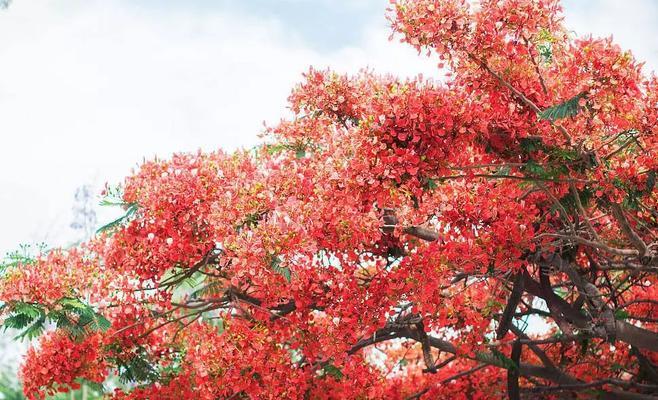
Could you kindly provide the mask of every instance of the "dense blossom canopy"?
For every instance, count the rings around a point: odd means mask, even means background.
[[[388,13],[394,30],[409,44],[439,60],[438,79],[401,80],[364,71],[350,77],[311,68],[289,98],[294,117],[266,130],[263,145],[249,151],[176,154],[171,159],[147,161],[117,189],[108,188],[106,195],[125,209],[126,215],[77,248],[57,250],[7,266],[0,283],[0,299],[6,327],[22,328],[29,339],[44,334],[27,355],[21,375],[30,400],[115,375],[132,383],[107,395],[115,399],[410,399],[575,398],[646,399],[658,394],[658,195],[655,189],[658,158],[658,78],[647,76],[632,55],[606,38],[576,37],[564,28],[558,0],[396,0]]]

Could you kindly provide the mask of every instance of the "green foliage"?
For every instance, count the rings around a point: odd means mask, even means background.
[[[106,189],[106,193],[104,197],[100,202],[100,206],[115,207],[122,207],[125,211],[124,215],[101,227],[96,231],[99,233],[111,231],[130,222],[135,217],[139,208],[137,203],[128,203],[123,200],[123,190],[120,185],[115,187],[110,187]]]
[[[580,157],[577,151],[560,147],[553,147],[545,145],[540,138],[520,138],[519,143],[521,148],[524,153],[531,155],[537,151],[541,151],[549,155],[548,161],[543,165],[541,165],[531,158],[521,167],[521,171],[530,177],[538,178],[544,180],[552,180],[559,179],[560,177],[569,173],[569,168],[577,169],[581,168]]]
[[[225,291],[225,285],[221,282],[211,280],[201,287],[193,291],[188,295],[191,300],[197,299],[201,299],[207,297],[215,297],[221,294]]]
[[[184,357],[185,359],[185,352],[181,351],[173,353],[172,358],[165,366],[159,369],[160,380],[166,383],[172,378],[178,375],[182,372]]]
[[[31,340],[38,336],[43,332],[47,318],[47,311],[40,305],[19,302],[11,305],[3,304],[3,311],[9,309],[10,313],[3,323],[4,330],[13,329],[21,331],[14,339],[24,339]]]
[[[225,331],[226,327],[224,319],[220,317],[216,317],[212,318],[206,319],[206,322],[216,328],[218,333],[222,333]]]
[[[652,193],[655,187],[656,183],[656,171],[650,171],[647,173],[647,177],[646,186],[644,192],[644,194],[648,195]]]
[[[638,141],[639,131],[635,129],[630,129],[622,132],[617,135],[615,142],[623,151],[629,153],[636,150],[640,146],[640,142]]]
[[[550,154],[552,159],[559,161],[566,162],[573,161],[577,160],[579,156],[577,151],[570,149],[566,149],[557,147],[550,150]]]
[[[148,356],[147,351],[141,348],[136,351],[134,356],[127,360],[116,359],[115,362],[120,380],[124,383],[137,382],[153,382],[159,379],[159,374],[157,369]]]
[[[136,383],[141,384],[147,384],[158,381],[165,382],[172,377],[180,373],[185,354],[183,351],[176,351],[169,356],[166,363],[161,363],[151,357],[145,348],[139,346],[135,351],[130,359],[120,359],[118,358],[113,360],[117,368],[119,379],[124,384]],[[122,349],[115,349],[120,351]]]
[[[323,368],[324,375],[333,377],[337,381],[342,379],[344,375],[343,374],[341,370],[337,367],[330,363],[326,364]]]
[[[517,366],[515,362],[511,359],[503,354],[503,353],[496,349],[492,349],[491,354],[498,364],[504,368],[509,370],[510,369],[517,369]]]
[[[485,317],[490,317],[495,312],[504,308],[504,305],[498,301],[497,301],[493,299],[488,299],[485,305],[480,311],[481,315]]]
[[[270,262],[270,264],[273,270],[283,276],[287,282],[291,282],[291,270],[287,267],[281,265],[282,261],[278,256],[273,256]]]
[[[641,199],[652,194],[655,188],[656,182],[656,171],[649,171],[647,174],[647,179],[644,187],[639,187],[631,183],[623,181],[619,179],[614,179],[613,184],[619,189],[623,191],[626,195],[623,200],[622,204],[624,208],[639,210],[640,208]]]
[[[15,329],[21,331],[15,338],[31,340],[43,333],[47,322],[51,322],[68,333],[72,338],[80,339],[90,332],[97,331],[107,331],[111,325],[110,321],[96,311],[90,306],[76,298],[62,298],[57,302],[56,307],[50,310],[41,305],[33,303],[18,302],[3,305],[2,310],[8,310],[9,315],[5,320],[3,324],[4,329]]]
[[[93,308],[76,299],[64,298],[58,303],[63,306],[61,311],[51,311],[48,316],[49,319],[57,324],[57,327],[63,329],[73,337],[80,338],[90,331],[105,331],[110,328],[111,324],[105,317],[95,312]],[[77,316],[77,318],[70,318],[73,316]]]
[[[622,371],[624,370],[624,366],[618,363],[613,363],[611,366],[611,370],[617,372]]]
[[[574,97],[564,102],[548,108],[539,113],[539,118],[544,120],[555,121],[561,119],[572,117],[578,114],[580,110],[579,102],[585,95],[585,93],[580,93]]]
[[[552,63],[553,59],[552,46],[550,43],[542,43],[537,46],[541,59],[542,63],[547,64],[548,64]]]
[[[276,144],[268,144],[264,145],[264,147],[268,155],[274,155],[290,149],[290,146],[284,144],[278,143]]]
[[[562,205],[567,212],[578,212],[578,207],[575,196],[570,192],[563,196],[562,198],[558,199],[560,204]],[[577,192],[581,203],[585,208],[594,198],[594,192],[590,188],[586,187]],[[555,212],[559,211],[556,204],[551,207],[551,211]]]
[[[313,148],[310,143],[298,142],[296,143],[286,143],[268,144],[264,145],[266,152],[270,155],[274,155],[286,151],[294,151],[297,159],[306,157],[307,151],[308,150]]]
[[[12,268],[20,267],[21,265],[32,264],[36,261],[36,255],[41,254],[46,252],[46,246],[43,242],[37,245],[21,244],[17,250],[7,253],[4,259],[0,261],[0,275],[6,271]]]
[[[619,320],[623,320],[628,319],[630,315],[629,314],[626,310],[618,309],[619,310],[615,310],[614,315],[615,319]]]
[[[553,59],[552,45],[555,40],[550,31],[546,29],[541,29],[538,34],[536,40],[537,46],[537,50],[540,56],[540,62],[546,64],[552,63]]]
[[[197,271],[176,284],[173,290],[172,298],[177,300],[187,298],[191,300],[201,298],[205,296],[212,297],[218,293],[212,289],[216,289],[217,283],[212,280],[208,281],[205,274]],[[175,273],[163,281],[165,282],[180,279]],[[188,274],[188,270],[182,273]],[[210,285],[213,288],[209,288]]]
[[[0,374],[0,399],[7,400],[25,400],[22,389],[16,380],[10,378],[11,374],[4,372]]]
[[[113,187],[106,187],[103,199],[98,203],[102,206],[119,206],[123,207],[128,205],[128,203],[125,203],[123,199],[123,191],[122,186],[118,185]]]
[[[545,168],[538,164],[533,160],[530,160],[521,168],[523,172],[535,176],[542,176],[546,174]]]
[[[554,180],[559,179],[563,175],[568,173],[568,168],[563,163],[547,165],[546,166],[538,164],[533,160],[529,160],[522,168],[521,166],[521,171],[527,176],[533,178],[537,178],[540,180]]]
[[[425,178],[424,180],[423,178],[423,189],[427,191],[432,191],[438,188],[437,182],[433,179],[429,178]]]
[[[539,150],[543,150],[545,147],[541,139],[537,138],[520,138],[519,141],[521,149],[526,153],[532,153]]]
[[[127,209],[124,215],[105,225],[101,227],[97,230],[97,233],[107,232],[124,225],[128,223],[133,219],[135,215],[138,210],[138,205],[136,203],[132,203],[123,205],[121,205]],[[109,205],[108,203],[104,205]]]

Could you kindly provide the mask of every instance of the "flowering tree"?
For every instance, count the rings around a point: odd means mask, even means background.
[[[641,64],[609,39],[573,38],[562,26],[558,0],[482,0],[475,8],[466,0],[397,0],[389,12],[394,30],[416,49],[438,56],[448,73],[445,81],[399,80],[364,71],[352,77],[311,69],[289,97],[295,117],[267,130],[265,144],[250,151],[177,154],[170,159],[147,162],[117,190],[108,190],[106,202],[122,205],[127,213],[85,244],[7,265],[0,286],[5,327],[22,328],[26,338],[42,337],[27,356],[22,371],[26,396],[35,399],[116,373],[134,389],[111,393],[114,399],[344,399],[406,399],[573,398],[648,399],[658,392],[658,197],[655,188],[658,154],[658,79],[641,74]],[[42,333],[50,321],[57,329]]]

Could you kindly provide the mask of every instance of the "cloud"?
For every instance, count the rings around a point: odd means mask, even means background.
[[[658,43],[655,39],[658,35],[658,25],[656,21],[658,14],[658,3],[654,0],[637,0],[629,1],[607,0],[566,0],[564,3],[566,22],[567,27],[575,31],[577,35],[593,34],[594,36],[605,37],[612,35],[614,40],[624,48],[632,50],[638,60],[646,62],[645,72],[658,71]]]
[[[52,245],[65,244],[74,237],[68,227],[75,188],[85,183],[117,182],[144,158],[165,157],[175,151],[226,149],[255,145],[264,120],[273,123],[286,114],[286,96],[309,65],[353,73],[366,66],[380,72],[410,76],[420,72],[429,77],[436,76],[435,60],[425,58],[406,46],[386,40],[390,32],[384,17],[387,0],[290,0],[278,2],[276,11],[269,0],[232,0],[202,1],[145,0],[138,2],[123,0],[18,0],[0,14],[0,57],[3,61],[0,77],[0,216],[0,255],[22,242],[45,240]],[[658,55],[654,19],[658,5],[651,0],[620,3],[614,0],[568,0],[565,4],[568,25],[580,33],[615,34],[615,38],[655,68]],[[296,23],[309,17],[314,9],[313,20],[304,24]],[[354,32],[349,35],[336,35],[341,30]]]
[[[0,219],[4,228],[0,231],[0,251],[7,251],[21,242],[45,240],[54,245],[61,245],[72,239],[68,226],[75,187],[91,181],[99,185],[106,181],[117,182],[145,157],[166,156],[176,151],[214,150],[221,147],[229,150],[255,145],[264,120],[273,123],[286,114],[286,98],[292,86],[310,65],[331,66],[346,72],[369,66],[383,72],[409,75],[434,70],[434,63],[418,56],[405,46],[387,42],[388,33],[383,17],[371,21],[365,28],[362,43],[347,43],[333,51],[319,52],[304,44],[298,34],[274,18],[235,13],[220,8],[195,12],[177,9],[142,7],[129,2],[92,0],[65,2],[37,0],[14,2],[8,10],[0,14],[0,57],[3,61],[3,72],[0,76],[0,171]]]

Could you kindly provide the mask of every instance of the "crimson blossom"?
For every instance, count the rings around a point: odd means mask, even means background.
[[[27,398],[34,399],[118,374],[129,385],[106,394],[112,399],[556,399],[563,398],[656,399],[658,387],[658,78],[644,74],[642,64],[608,38],[578,37],[563,27],[559,0],[411,0],[396,0],[387,12],[394,31],[419,51],[439,59],[446,78],[402,80],[365,71],[349,76],[311,68],[289,97],[293,117],[265,130],[263,144],[249,151],[176,154],[171,159],[147,161],[117,189],[108,189],[108,199],[122,206],[127,214],[78,247],[58,250],[6,266],[0,284],[4,326],[23,329],[25,338],[42,337],[27,355],[21,374]]]

